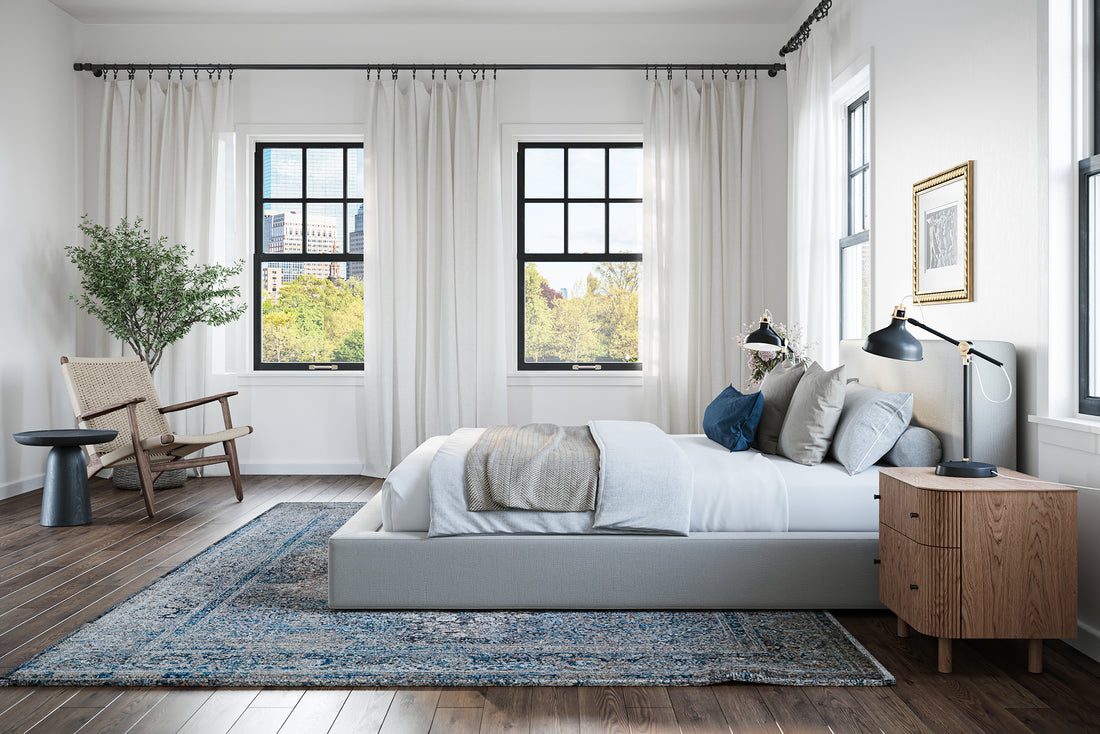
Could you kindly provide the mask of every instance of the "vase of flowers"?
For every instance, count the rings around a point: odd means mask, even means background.
[[[748,388],[758,389],[767,374],[784,360],[797,365],[809,362],[807,346],[804,341],[803,329],[797,322],[789,326],[782,323],[772,321],[770,326],[784,341],[784,350],[771,352],[752,349],[745,349],[750,374],[746,384]],[[736,339],[737,345],[743,349],[747,337],[758,328],[755,324],[743,324],[742,332]]]

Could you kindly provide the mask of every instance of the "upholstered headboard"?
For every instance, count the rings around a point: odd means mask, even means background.
[[[862,340],[842,340],[841,345],[841,360],[846,366],[847,378],[858,377],[861,384],[884,390],[913,393],[914,398],[913,423],[934,431],[942,440],[945,460],[962,459],[963,410],[962,391],[962,363],[957,347],[942,340],[922,340],[924,360],[916,362],[906,362],[874,356],[862,350]],[[1016,465],[1016,405],[1015,388],[1012,398],[1003,403],[992,403],[982,395],[977,375],[973,375],[971,392],[972,438],[972,459],[1014,469]],[[1014,344],[998,341],[974,341],[975,348],[1004,363],[1014,388],[1016,384],[1016,357]],[[974,358],[972,370],[980,373],[990,398],[1000,400],[1008,392],[1001,369],[979,358]]]

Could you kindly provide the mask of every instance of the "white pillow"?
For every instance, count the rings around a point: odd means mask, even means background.
[[[913,397],[911,393],[887,392],[850,382],[847,387],[842,411],[832,441],[831,451],[834,458],[843,465],[850,475],[854,475],[870,467],[890,450],[909,424],[912,415]]]

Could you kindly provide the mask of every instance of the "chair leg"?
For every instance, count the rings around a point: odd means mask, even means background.
[[[142,494],[149,518],[155,518],[153,503],[153,483],[154,479],[147,454],[143,451],[139,451],[134,455],[137,462]]]
[[[235,494],[238,501],[243,501],[243,487],[235,444],[235,439],[223,442],[224,449],[229,458],[229,469]]]

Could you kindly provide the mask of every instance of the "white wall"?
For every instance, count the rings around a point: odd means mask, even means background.
[[[770,62],[789,33],[780,26],[624,25],[552,26],[497,25],[189,26],[103,26],[83,26],[84,61],[192,61],[312,63],[333,62],[593,63],[698,62]],[[257,433],[240,443],[242,465],[250,472],[358,471],[365,441],[359,414],[359,380],[355,376],[306,374],[282,376],[254,375],[215,377],[215,388],[242,390],[233,408],[235,422],[253,424]],[[648,87],[643,72],[512,71],[497,76],[502,124],[550,123],[641,124]],[[361,72],[239,72],[233,77],[239,129],[322,130],[327,127],[356,129],[363,115]],[[614,375],[570,375],[566,378],[513,376],[509,381],[509,420],[513,422],[548,421],[577,424],[592,418],[639,418],[639,381]],[[785,304],[786,101],[784,76],[771,79],[761,74],[760,101],[763,140],[765,223],[769,273],[769,304]],[[98,120],[101,82],[86,74],[80,80],[87,119]],[[95,131],[86,132],[85,181],[87,202],[95,202]],[[239,253],[244,257],[252,247],[242,233]]]
[[[6,274],[0,292],[4,339],[0,359],[0,498],[41,486],[46,450],[16,445],[9,434],[25,430],[70,427],[75,424],[61,378],[59,357],[71,353],[74,345],[74,309],[67,299],[77,281],[74,267],[67,261],[62,248],[77,241],[78,176],[81,160],[77,131],[83,122],[77,100],[77,78],[71,68],[77,48],[78,23],[49,3],[38,0],[5,0],[0,19],[0,94],[4,111],[0,115],[0,220],[5,224],[0,246]]]

